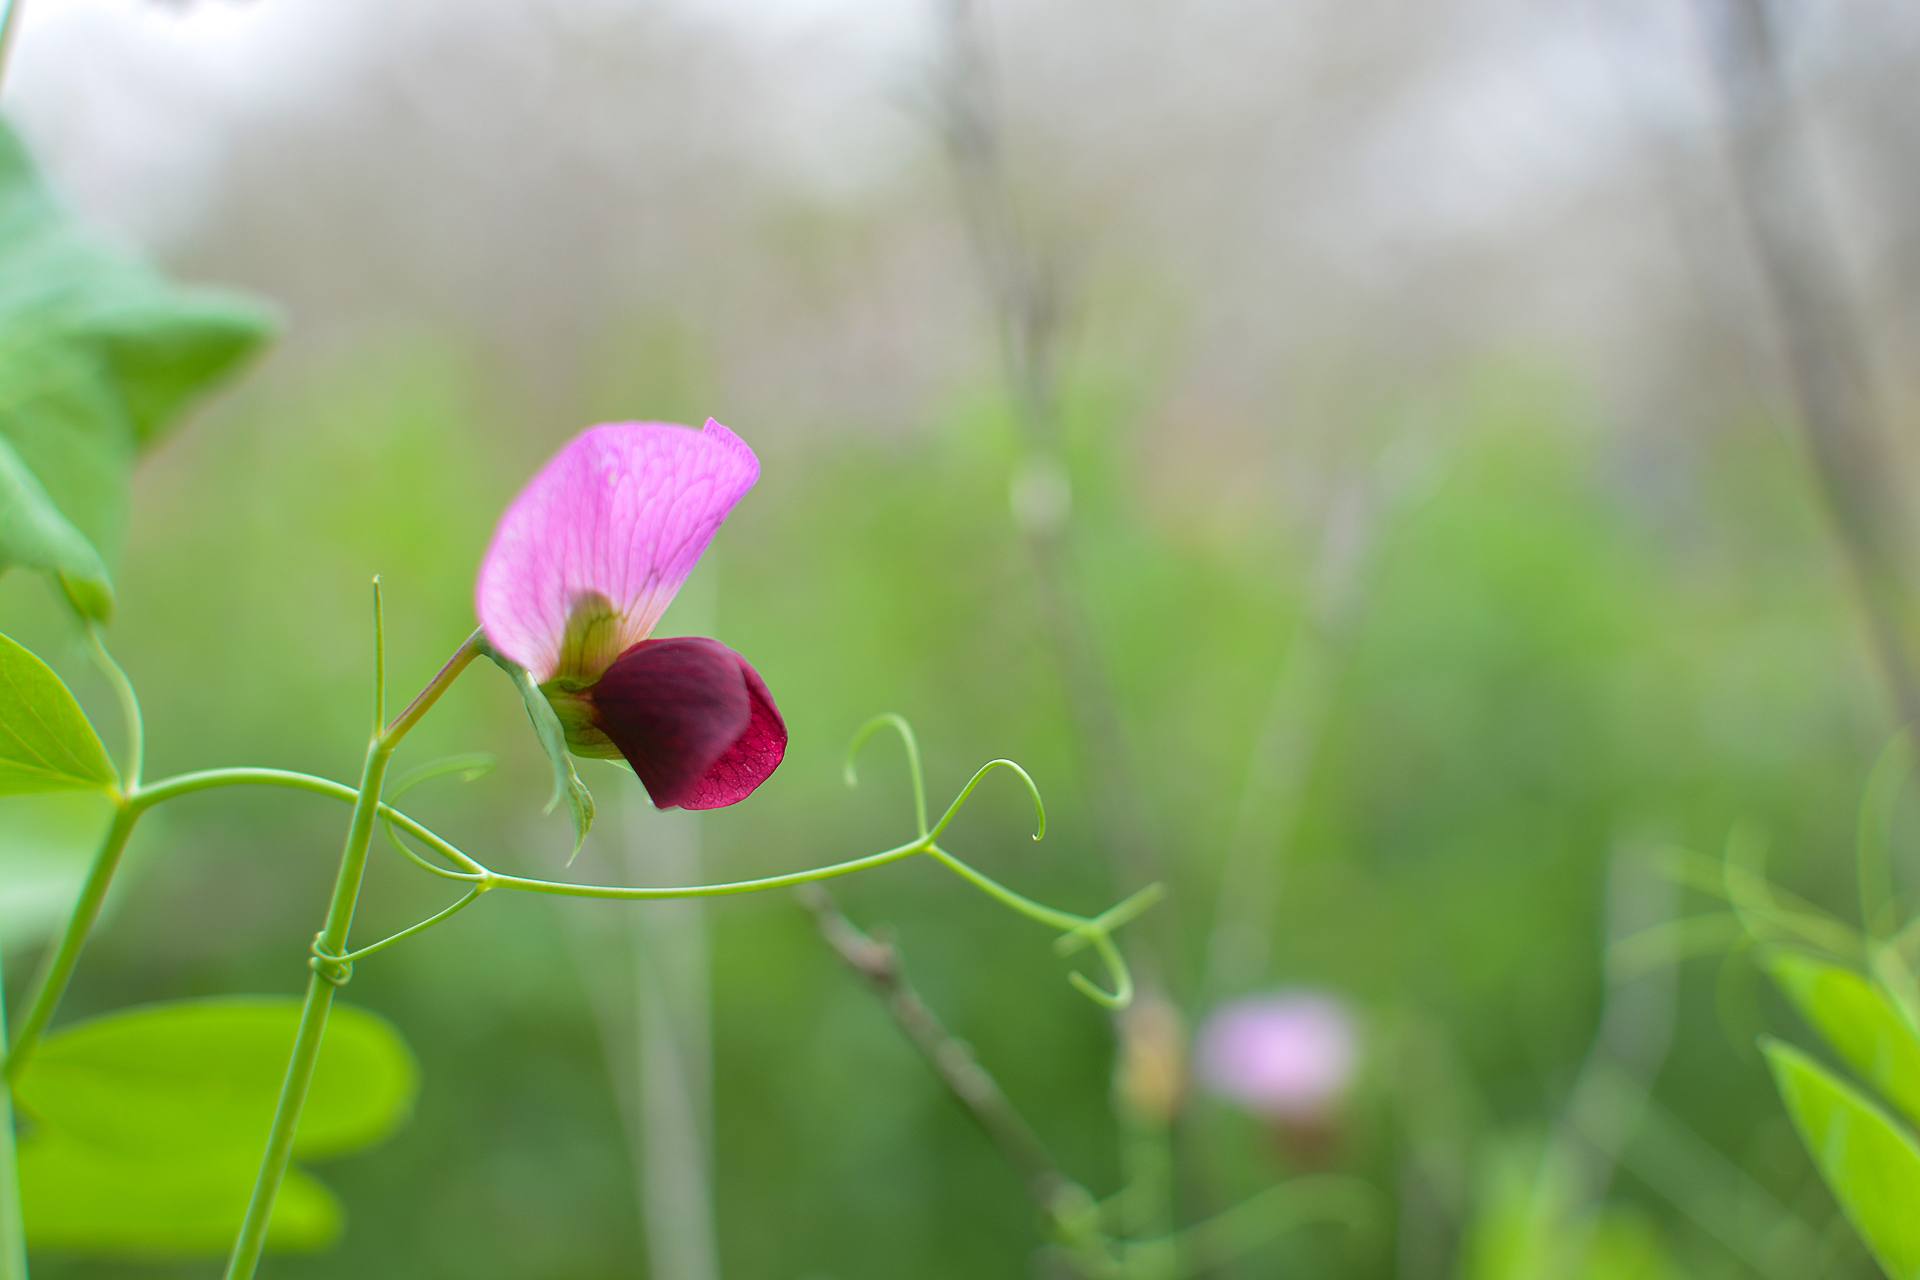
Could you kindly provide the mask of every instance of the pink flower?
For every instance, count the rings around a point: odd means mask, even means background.
[[[482,565],[476,591],[477,616],[494,651],[529,671],[559,715],[575,754],[626,758],[659,808],[714,809],[743,800],[779,766],[788,740],[784,723],[759,673],[738,654],[715,640],[694,637],[653,639],[650,634],[727,515],[758,479],[759,462],[746,443],[713,419],[702,430],[666,423],[605,424],[583,431],[536,474],[503,515]]]
[[[1329,996],[1298,991],[1231,1003],[1214,1012],[1201,1029],[1197,1054],[1199,1077],[1213,1093],[1261,1115],[1292,1122],[1324,1121],[1342,1102],[1354,1075],[1358,1053],[1357,1032],[1344,1004]]]

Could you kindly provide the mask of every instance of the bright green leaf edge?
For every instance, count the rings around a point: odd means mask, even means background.
[[[1767,1038],[1761,1045],[1792,1121],[1842,1210],[1889,1280],[1920,1280],[1920,1149],[1920,1145],[1881,1109],[1791,1045]]]
[[[1769,954],[1765,963],[1776,984],[1796,1009],[1863,1082],[1870,1085],[1912,1123],[1920,1124],[1920,1039],[1893,1001],[1873,982],[1854,971],[1801,951],[1782,949]]]

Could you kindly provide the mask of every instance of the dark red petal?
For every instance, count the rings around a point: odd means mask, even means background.
[[[590,691],[598,727],[631,764],[657,808],[711,809],[733,804],[749,796],[781,764],[787,740],[785,725],[759,673],[738,654],[711,638],[686,637],[638,642],[619,656]]]

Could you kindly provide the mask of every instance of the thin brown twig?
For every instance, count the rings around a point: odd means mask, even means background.
[[[1920,723],[1920,676],[1913,649],[1911,533],[1896,478],[1899,473],[1875,404],[1863,341],[1841,282],[1833,232],[1817,194],[1814,170],[1805,153],[1804,127],[1782,68],[1776,37],[1764,0],[1700,0],[1720,91],[1733,186],[1770,304],[1803,434],[1826,510],[1851,573],[1877,663],[1902,726]]]
[[[1065,1197],[1086,1194],[1060,1168],[1037,1135],[965,1043],[954,1037],[906,979],[896,947],[864,933],[840,911],[830,893],[816,885],[796,891],[796,896],[813,915],[821,935],[837,956],[879,996],[897,1025],[955,1099],[1021,1175],[1033,1199],[1048,1216],[1058,1212]]]

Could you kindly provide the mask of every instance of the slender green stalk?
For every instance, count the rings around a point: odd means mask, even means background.
[[[1044,804],[1036,783],[1022,766],[1008,759],[994,759],[979,768],[925,837],[929,840],[936,840],[950,826],[972,794],[987,776],[996,769],[1004,769],[1015,773],[1021,780],[1033,801],[1036,812],[1036,829],[1031,839],[1037,842],[1043,839],[1046,831],[1046,816]],[[909,757],[917,764],[917,752]]]
[[[107,648],[100,628],[96,624],[88,628],[88,639],[95,662],[109,682],[119,703],[128,740],[128,756],[122,788],[129,795],[138,789],[144,765],[144,723],[140,703],[131,681]]]
[[[453,917],[475,902],[487,889],[483,884],[470,889],[467,893],[444,909],[379,941],[337,957],[337,963],[349,964],[379,952],[420,933]]]
[[[1111,939],[1109,919],[1130,919],[1158,900],[1162,890],[1158,884],[1148,886],[1100,917],[1083,917],[1038,903],[986,876],[937,845],[928,842],[924,850],[951,871],[1014,912],[1044,925],[1064,931],[1056,949],[1067,952],[1090,944],[1115,982],[1114,990],[1106,991],[1077,971],[1068,973],[1068,981],[1085,996],[1110,1009],[1123,1009],[1133,1002],[1134,986],[1129,965]],[[934,829],[936,835],[951,818],[952,810]]]
[[[856,760],[861,749],[867,741],[882,729],[892,728],[899,737],[905,753],[911,784],[917,832],[924,836],[930,834],[924,773],[916,735],[908,721],[898,713],[888,712],[873,717],[856,732],[850,743],[844,766],[845,782],[850,787],[857,786]]]
[[[486,881],[494,887],[559,896],[621,900],[658,900],[726,896],[796,886],[859,872],[892,863],[930,850],[921,840],[876,853],[823,867],[742,881],[694,886],[605,886],[543,880],[491,872]]]
[[[388,765],[399,743],[481,651],[482,636],[478,630],[469,637],[401,715],[375,736],[369,746],[337,877],[324,926],[313,948],[314,960],[296,1036],[256,1181],[226,1274],[229,1280],[248,1280],[255,1275],[266,1244],[273,1207],[291,1160],[295,1136],[317,1063],[334,994],[348,974],[342,961],[364,874]]]
[[[1100,933],[1113,931],[1145,910],[1163,894],[1159,886],[1149,886],[1098,917],[1084,917],[1042,905],[989,878],[925,838],[854,859],[805,870],[741,881],[679,886],[610,886],[546,880],[493,871],[410,815],[382,801],[378,817],[460,865],[463,873],[429,866],[433,874],[485,883],[489,887],[560,896],[622,900],[662,900],[731,895],[791,887],[878,867],[926,852],[986,893],[1026,917],[1064,932],[1074,945],[1085,945]],[[302,791],[351,802],[358,794],[352,786],[319,776],[274,768],[240,767],[198,771],[161,780],[143,789],[130,804],[138,810],[190,794],[235,786],[264,786]]]
[[[929,844],[925,850],[948,869],[1016,913],[1049,927],[1076,934],[1090,923],[1088,919],[1038,903],[988,877],[938,846]]]
[[[384,830],[390,843],[401,855],[418,868],[436,877],[460,882],[477,883],[487,880],[488,873],[481,871],[461,871],[449,869],[433,862],[418,853],[400,837],[396,823],[389,818],[385,823]],[[382,805],[384,818],[386,806]]]
[[[379,734],[386,721],[386,681],[384,603],[382,583],[380,576],[376,574],[372,580],[375,634],[375,670],[372,725],[374,734]]]
[[[306,791],[353,803],[358,793],[350,786],[332,780],[290,771],[259,768],[205,770],[169,778],[125,797],[96,854],[79,897],[58,942],[41,969],[23,1019],[0,1068],[0,1078],[11,1082],[23,1069],[60,1005],[118,868],[135,823],[145,811],[161,803],[200,792],[237,785],[259,785]],[[382,819],[414,836],[462,868],[459,872],[436,867],[403,848],[404,852],[434,874],[469,882],[481,881],[488,873],[478,862],[410,816],[382,803],[378,812]]]
[[[15,1142],[14,1119],[10,1084],[0,1079],[0,1280],[28,1280],[28,1267]],[[0,972],[0,1044],[5,1042],[6,1024],[4,997],[4,974]]]
[[[359,794],[354,787],[334,780],[294,771],[269,768],[240,767],[198,771],[169,778],[141,790],[130,803],[142,809],[191,794],[233,786],[263,786],[305,791],[355,804]],[[384,801],[377,806],[380,819],[420,840],[463,869],[459,873],[421,863],[434,873],[458,879],[478,879],[489,873],[480,863],[422,823]]]
[[[118,809],[91,866],[68,923],[54,951],[47,958],[36,983],[34,996],[13,1040],[0,1073],[6,1082],[13,1082],[33,1052],[64,995],[91,930],[98,917],[142,806],[123,800]]]
[[[136,800],[144,763],[144,724],[139,700],[130,680],[107,648],[98,626],[87,630],[91,653],[119,700],[128,740],[128,751],[114,818],[94,859],[66,927],[54,951],[47,958],[40,973],[24,1019],[0,1069],[5,1081],[14,1081],[40,1039],[64,995],[82,951],[99,914],[135,824],[145,806]]]
[[[985,775],[998,767],[1015,770],[1033,792],[1032,780],[1012,762],[995,761],[979,770],[928,835],[895,848],[822,867],[735,882],[672,886],[604,886],[552,881],[495,872],[405,812],[381,801],[370,810],[383,822],[423,843],[458,869],[433,865],[396,840],[402,854],[434,875],[486,889],[499,888],[558,896],[636,901],[725,896],[791,887],[851,874],[926,853],[1004,905],[1041,924],[1063,931],[1059,946],[1063,956],[1089,943],[1115,978],[1115,991],[1106,992],[1078,973],[1068,974],[1073,986],[1103,1005],[1124,1005],[1132,997],[1132,979],[1109,935],[1159,898],[1159,886],[1150,886],[1097,917],[1084,917],[1044,906],[985,876],[931,841],[948,826]],[[196,771],[167,778],[133,791],[124,800],[93,867],[85,891],[41,979],[19,1037],[3,1068],[8,1078],[18,1071],[58,1007],[137,818],[151,807],[186,796],[234,786],[264,786],[308,792],[355,804],[357,817],[363,792],[350,785],[309,774],[272,768],[244,767]],[[432,703],[418,699],[382,735],[389,751]],[[451,663],[435,680],[442,687],[458,674]],[[450,917],[446,912],[415,930]],[[1045,822],[1036,790],[1036,815]]]
[[[261,767],[235,767],[202,770],[176,775],[142,788],[131,800],[136,807],[146,808],[189,795],[236,786],[263,786],[304,791],[353,802],[358,794],[351,785],[331,779],[289,770]]]

